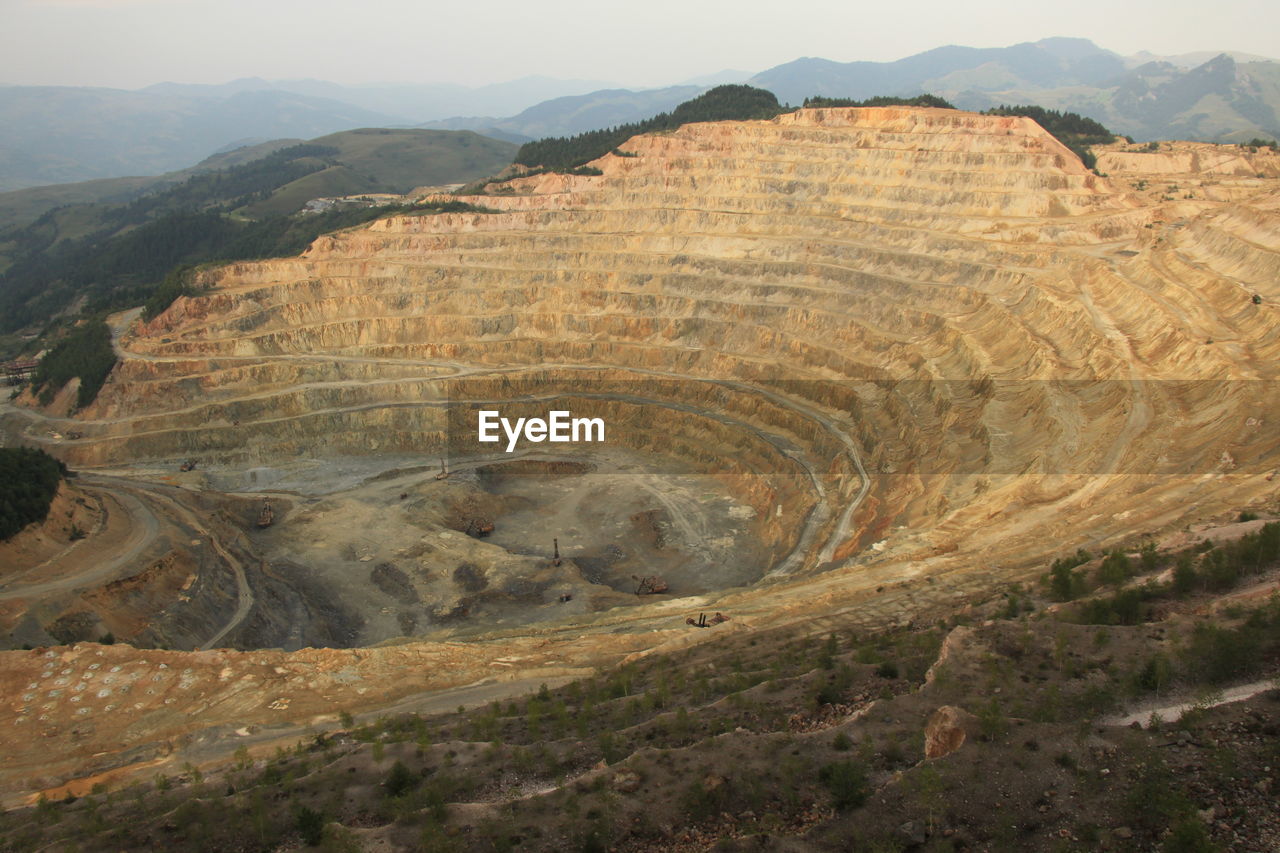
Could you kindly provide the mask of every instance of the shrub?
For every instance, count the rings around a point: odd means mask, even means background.
[[[1137,675],[1136,683],[1139,688],[1146,691],[1158,692],[1166,688],[1172,676],[1172,664],[1164,654],[1157,654],[1149,658]]]
[[[1185,552],[1179,556],[1174,568],[1172,583],[1172,590],[1175,595],[1182,596],[1189,594],[1198,584],[1199,578],[1194,567],[1194,561],[1191,554]]]
[[[1170,832],[1161,849],[1165,853],[1213,853],[1219,849],[1211,840],[1204,824],[1197,816],[1190,815],[1183,818],[1173,825]]]
[[[420,777],[411,772],[402,761],[396,760],[383,783],[388,795],[393,798],[401,796],[419,783]]]
[[[1196,624],[1182,658],[1193,676],[1211,683],[1222,683],[1251,674],[1259,668],[1266,657],[1280,648],[1280,601],[1274,600],[1268,605],[1251,613],[1243,624],[1235,628],[1228,628],[1209,623]]]
[[[1008,732],[1009,723],[996,700],[993,698],[983,707],[978,715],[979,728],[983,739],[990,741],[1002,737]]]
[[[1132,567],[1128,557],[1122,551],[1116,550],[1108,554],[1099,567],[1097,573],[1098,583],[1106,585],[1118,585],[1129,579],[1132,575]]]
[[[880,664],[876,670],[876,675],[881,678],[888,679],[896,679],[899,675],[899,670],[897,664],[891,661],[887,661]]]
[[[864,804],[870,793],[865,767],[859,762],[850,760],[826,764],[819,770],[819,780],[832,794],[833,804],[837,810],[844,811],[858,808]]]
[[[295,810],[294,816],[296,828],[308,846],[317,846],[322,842],[325,822],[323,814],[306,806],[301,806]]]
[[[1159,556],[1154,543],[1149,541],[1144,543],[1140,550],[1140,559],[1142,570],[1147,573],[1154,571],[1159,566]]]
[[[1070,601],[1084,592],[1084,580],[1082,574],[1072,570],[1092,559],[1092,554],[1079,548],[1074,555],[1055,559],[1051,566],[1050,573],[1045,579],[1053,598],[1058,601]]]

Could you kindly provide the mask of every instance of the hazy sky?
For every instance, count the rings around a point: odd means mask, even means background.
[[[1072,0],[1062,3],[931,0],[852,2],[829,0],[632,0],[477,0],[367,0],[363,3],[311,0],[0,0],[0,84],[98,85],[132,88],[162,81],[214,83],[251,75],[275,79],[317,78],[343,83],[386,81],[486,84],[529,75],[605,80],[633,86],[662,85],[727,68],[757,71],[806,55],[841,61],[894,59],[948,43],[992,48],[1055,35],[1086,37],[1123,55],[1145,49],[1160,54],[1227,49],[1280,57],[1280,3],[1269,0]]]

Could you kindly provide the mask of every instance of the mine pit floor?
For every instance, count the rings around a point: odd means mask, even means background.
[[[585,617],[603,609],[640,603],[637,578],[658,574],[670,585],[669,598],[749,585],[764,575],[771,555],[757,544],[755,509],[735,498],[732,480],[683,470],[670,461],[616,448],[571,456],[527,452],[449,461],[450,477],[438,480],[439,462],[427,456],[344,457],[304,461],[237,472],[210,467],[202,473],[209,487],[277,497],[290,506],[273,527],[248,534],[268,564],[324,588],[336,604],[328,619],[343,622],[355,645],[363,646],[445,630],[458,633]],[[467,535],[469,521],[482,518],[495,524],[491,535]],[[283,648],[301,647],[309,641],[302,633],[284,640]],[[562,565],[552,565],[553,538],[559,541]]]

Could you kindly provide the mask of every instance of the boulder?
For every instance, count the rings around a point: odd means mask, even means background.
[[[931,715],[925,725],[925,759],[932,759],[948,755],[960,748],[966,741],[979,731],[977,718],[963,709],[952,706],[942,706]]]

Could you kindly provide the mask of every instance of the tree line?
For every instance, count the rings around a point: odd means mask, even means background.
[[[101,316],[95,316],[76,326],[43,357],[32,380],[32,387],[42,403],[47,405],[67,382],[76,377],[81,380],[77,395],[77,409],[86,406],[95,398],[117,360],[112,344],[111,333]]]
[[[631,137],[642,133],[673,129],[689,123],[710,121],[770,119],[788,110],[780,105],[772,92],[743,84],[730,84],[716,87],[678,106],[669,113],[665,112],[649,119],[567,137],[552,137],[525,143],[518,151],[514,162],[520,165],[554,171],[570,170],[579,167],[612,151]]]
[[[1115,135],[1099,122],[1076,113],[1046,109],[1035,105],[1022,105],[1010,106],[1003,105],[984,111],[983,115],[1000,116],[1020,116],[1030,118],[1077,155],[1088,169],[1096,168],[1096,158],[1089,149],[1090,145],[1111,143],[1115,141]]]
[[[64,464],[38,449],[20,448],[0,448],[0,541],[11,538],[29,524],[42,521],[46,518],[59,484],[67,472]]]
[[[627,156],[617,148],[633,136],[643,133],[673,129],[689,123],[707,121],[768,119],[793,109],[779,104],[772,92],[742,84],[716,87],[666,113],[641,121],[565,137],[550,137],[523,144],[513,162],[534,172],[550,171],[589,174],[584,165],[610,152]],[[1074,113],[1047,109],[1033,105],[1002,105],[985,111],[984,115],[1029,117],[1076,154],[1088,168],[1094,168],[1097,160],[1089,150],[1090,145],[1112,143],[1116,137],[1099,122]],[[947,99],[927,93],[914,96],[878,96],[861,100],[820,96],[807,97],[802,105],[806,108],[851,108],[901,106],[956,109]]]
[[[862,100],[816,96],[806,98],[803,105],[806,108],[856,108],[902,106],[956,109],[954,105],[942,98],[931,94],[922,94],[914,97],[878,96]]]

